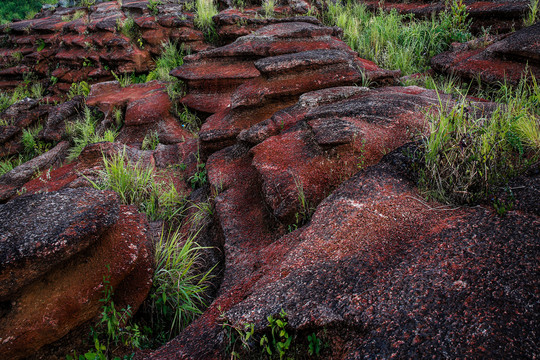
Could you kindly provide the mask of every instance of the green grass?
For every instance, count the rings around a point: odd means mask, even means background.
[[[511,178],[521,173],[538,161],[540,153],[540,90],[535,80],[531,84],[523,80],[515,88],[502,83],[500,88],[490,94],[490,98],[501,103],[492,114],[485,115],[480,111],[476,111],[466,98],[462,97],[457,106],[450,107],[441,102],[436,112],[428,113],[431,129],[429,135],[424,138],[425,154],[425,169],[420,177],[420,184],[428,196],[446,203],[463,204],[472,204],[486,200]]]
[[[94,143],[106,141],[113,143],[117,135],[116,131],[108,129],[102,134],[98,134],[97,131],[98,118],[96,114],[92,112],[90,108],[85,107],[81,118],[74,122],[66,124],[66,133],[68,137],[72,139],[73,145],[68,154],[68,161],[71,161],[78,157],[84,148],[88,145]]]
[[[530,0],[529,9],[529,11],[526,15],[524,19],[524,26],[530,26],[537,22],[540,18],[540,15],[539,0]]]
[[[177,79],[169,75],[170,71],[184,63],[183,58],[190,52],[185,49],[183,44],[179,45],[175,42],[167,42],[163,43],[163,50],[159,58],[155,60],[155,69],[150,72],[147,77],[147,81],[155,80],[166,81],[172,81],[170,82],[178,81]]]
[[[23,1],[17,0],[3,0],[0,4],[0,23],[5,23],[10,22],[15,19],[24,19],[33,18],[37,12],[39,12],[43,4],[56,4],[58,0],[27,0]]]
[[[329,25],[336,25],[344,30],[344,40],[363,58],[374,61],[380,67],[393,70],[401,70],[404,75],[427,71],[431,57],[448,49],[451,43],[455,41],[467,41],[471,36],[468,30],[468,23],[463,5],[456,4],[450,9],[428,20],[417,20],[411,16],[398,14],[395,10],[388,13],[381,11],[374,14],[368,11],[365,5],[349,1],[345,4],[328,2],[324,20]]]
[[[201,250],[205,249],[193,242],[200,231],[193,232],[188,235],[183,235],[178,231],[165,235],[163,231],[160,239],[155,248],[156,269],[153,280],[153,286],[150,297],[152,316],[158,318],[153,322],[162,322],[161,326],[169,332],[166,341],[177,335],[192,321],[202,313],[201,309],[206,306],[203,295],[207,287],[207,283],[210,277],[211,270],[205,273],[199,273],[199,269],[202,264]]]
[[[218,14],[218,9],[216,5],[213,0],[197,0],[195,5],[196,9],[196,13],[194,22],[197,27],[202,30],[206,32],[214,28],[212,17]]]
[[[157,174],[154,168],[144,166],[139,163],[134,163],[128,160],[124,151],[114,155],[110,159],[104,156],[103,159],[103,169],[97,173],[99,179],[91,184],[95,187],[103,190],[105,189],[112,190],[118,193],[122,203],[136,205],[141,212],[146,213],[147,217],[152,221],[159,220],[166,220],[170,221],[179,218],[184,207],[185,200],[178,192],[172,182],[158,181],[155,179],[161,174]]]

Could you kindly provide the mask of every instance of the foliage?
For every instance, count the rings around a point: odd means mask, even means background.
[[[303,185],[300,179],[294,176],[295,187],[296,185],[297,196],[300,208],[295,214],[295,222],[288,227],[289,232],[291,232],[306,224],[310,219],[315,209],[309,202],[305,195]]]
[[[98,134],[96,128],[98,120],[98,115],[89,108],[85,106],[82,116],[77,121],[66,124],[66,133],[69,138],[72,139],[73,145],[68,154],[68,160],[71,161],[78,157],[84,148],[88,145],[94,143],[106,141],[113,143],[117,135],[116,131],[112,130],[107,130],[102,134]]]
[[[448,49],[452,42],[468,40],[471,36],[468,30],[469,21],[465,20],[467,16],[464,5],[460,2],[454,3],[449,9],[427,20],[418,20],[409,15],[399,15],[396,10],[386,13],[381,10],[375,14],[368,11],[366,6],[349,0],[346,4],[328,2],[326,12],[324,16],[327,24],[340,26],[344,31],[344,39],[361,57],[373,61],[383,68],[400,69],[405,75],[424,71],[428,68],[431,57]]]
[[[79,81],[81,82],[76,82],[72,83],[68,92],[66,96],[68,100],[70,100],[74,97],[80,95],[87,97],[90,91],[90,85],[85,81]]]
[[[130,74],[126,73],[119,75],[118,75],[113,71],[111,71],[112,74],[116,81],[119,83],[120,87],[124,88],[131,85],[132,83],[132,77]]]
[[[179,120],[183,127],[192,132],[196,134],[199,130],[202,122],[200,118],[189,110],[185,105],[182,106],[182,110],[177,110],[181,105],[175,104],[175,112]]]
[[[530,26],[537,22],[540,18],[539,0],[531,0],[529,6],[529,11],[526,15],[524,19],[524,26]]]
[[[189,177],[188,181],[193,189],[195,189],[199,188],[203,186],[208,182],[207,179],[207,172],[205,167],[205,163],[202,162],[200,157],[200,153],[199,148],[196,154],[196,161],[197,159],[196,169],[195,173],[190,177]]]
[[[4,0],[0,2],[0,23],[5,23],[13,21],[15,19],[24,19],[31,18],[41,9],[42,5],[47,4],[56,4],[58,0],[27,0],[23,1],[17,0]]]
[[[270,17],[274,15],[275,4],[275,0],[264,0],[262,4],[262,6],[264,13],[266,17]]]
[[[175,336],[203,311],[200,310],[205,306],[203,294],[207,288],[207,283],[210,278],[212,269],[205,273],[199,271],[202,264],[201,252],[204,248],[198,245],[193,241],[200,230],[187,234],[181,234],[179,230],[165,235],[165,231],[162,231],[162,235],[155,248],[156,269],[153,280],[153,285],[150,296],[152,320],[154,328],[168,329],[167,340]]]
[[[189,54],[189,51],[185,49],[183,44],[178,45],[178,43],[176,42],[167,41],[162,44],[163,50],[159,58],[155,60],[155,69],[148,74],[147,81],[155,80],[168,81],[173,81],[177,79],[169,75],[170,71],[179,66],[183,65],[183,59],[185,55]]]
[[[142,150],[155,150],[157,147],[159,143],[159,137],[157,131],[150,131],[150,132],[146,134],[143,140],[141,147]]]
[[[155,16],[157,16],[159,11],[159,10],[158,6],[163,4],[162,3],[160,0],[148,0],[148,2],[147,7],[150,12],[151,13]]]
[[[214,23],[213,22],[212,17],[218,13],[218,9],[216,5],[213,0],[196,0],[196,13],[194,21],[195,25],[200,29],[206,32],[213,31],[214,27]]]
[[[27,161],[27,157],[22,156],[24,155],[20,155],[16,157],[12,156],[13,157],[8,157],[1,159],[0,157],[0,176],[1,176]]]
[[[227,322],[224,315],[221,315],[222,327],[228,340],[226,352],[230,354],[232,359],[239,359],[243,358],[256,359],[293,359],[319,357],[324,346],[322,339],[318,338],[315,332],[307,335],[307,340],[295,332],[291,332],[288,328],[288,314],[282,309],[276,316],[271,315],[266,318],[268,322],[265,329],[261,333],[257,333],[253,323],[246,323],[235,326]]]
[[[122,203],[136,205],[140,211],[146,213],[150,221],[161,220],[172,220],[180,216],[184,205],[184,200],[180,195],[172,182],[156,181],[157,174],[153,168],[144,166],[139,163],[134,163],[128,160],[125,151],[112,155],[110,159],[103,155],[103,170],[97,171],[98,181],[90,181],[95,188],[103,190],[112,190],[118,193]]]
[[[23,130],[21,141],[24,150],[23,151],[27,159],[31,159],[32,158],[40,155],[50,150],[50,145],[37,139],[39,132],[43,129],[43,125],[37,125],[37,126],[29,128]]]
[[[470,104],[466,98],[462,97],[457,106],[451,107],[440,102],[437,111],[428,113],[431,129],[430,134],[424,139],[425,153],[425,169],[420,178],[420,182],[428,195],[445,202],[470,204],[488,198],[496,186],[507,183],[508,179],[518,174],[538,160],[540,153],[540,92],[535,80],[531,86],[524,80],[511,92],[507,94],[505,86],[501,87],[498,99],[504,101],[505,105],[500,105],[491,113],[484,113]]]

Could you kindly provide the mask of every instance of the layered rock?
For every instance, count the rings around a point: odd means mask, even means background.
[[[185,7],[175,1],[163,1],[153,10],[148,1],[126,0],[121,2],[112,1],[100,3],[90,7],[68,8],[60,8],[41,13],[34,19],[21,21],[1,26],[0,31],[1,35],[0,88],[7,88],[19,85],[26,73],[32,73],[44,80],[46,84],[53,84],[59,95],[65,92],[73,82],[85,81],[96,82],[112,79],[112,74],[149,72],[154,65],[152,57],[161,53],[162,42],[177,41],[182,43],[193,51],[198,51],[209,47],[204,42],[203,33],[194,28],[193,14],[186,12]],[[127,33],[123,34],[120,27],[127,21],[134,22]]]
[[[540,78],[540,22],[506,36],[500,37],[488,44],[483,44],[478,40],[463,44],[455,45],[451,51],[440,54],[434,57],[431,62],[433,69],[441,73],[452,74],[470,80],[479,78],[483,81],[489,83],[501,83],[508,82],[512,84],[517,84],[523,76],[530,79],[531,75],[536,78]]]
[[[384,71],[371,62],[361,59],[343,42],[336,37],[340,35],[340,30],[302,21],[286,22],[265,26],[251,35],[238,38],[234,43],[187,57],[183,66],[175,69],[170,73],[187,83],[188,93],[182,100],[184,104],[197,110],[214,114],[206,120],[201,129],[200,136],[203,147],[208,153],[232,144],[240,131],[268,118],[277,111],[295,103],[301,94],[318,89],[360,83],[364,78],[382,83],[393,81],[398,72]]]
[[[146,297],[151,285],[153,265],[153,258],[146,235],[147,220],[129,207],[120,207],[115,193],[86,189],[67,189],[59,192],[20,197],[0,207],[0,212],[3,220],[0,229],[2,240],[1,254],[0,293],[2,308],[0,323],[1,350],[3,355],[12,359],[17,359],[30,355],[44,345],[59,339],[73,329],[98,315],[102,305],[101,301],[106,279],[121,296],[114,301],[121,306],[131,306],[135,311]]]
[[[493,32],[499,33],[508,32],[516,28],[521,28],[525,14],[531,10],[529,8],[530,2],[526,0],[496,0],[484,1],[466,0],[462,3],[466,5],[468,17],[472,22],[471,27],[473,31],[480,32],[484,29],[489,29]],[[412,14],[418,17],[430,17],[433,13],[437,13],[445,10],[449,10],[448,3],[444,1],[430,0],[396,1],[389,1],[381,2],[370,0],[362,0],[373,12],[380,8],[389,11],[394,9],[403,14]]]

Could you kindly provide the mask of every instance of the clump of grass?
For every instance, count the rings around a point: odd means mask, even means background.
[[[153,280],[153,286],[150,297],[150,304],[154,327],[162,328],[169,332],[166,341],[178,334],[201,313],[205,305],[204,296],[212,269],[205,273],[199,273],[202,263],[201,251],[205,248],[198,246],[194,241],[200,230],[184,236],[178,230],[167,235],[163,233],[155,248],[156,269]]]
[[[476,109],[463,97],[457,106],[449,107],[441,102],[437,111],[428,114],[431,128],[430,134],[424,139],[425,153],[425,169],[420,178],[420,183],[428,195],[436,199],[447,203],[470,204],[487,199],[497,186],[503,185],[512,177],[518,175],[538,160],[540,153],[540,120],[538,116],[540,104],[540,92],[535,80],[531,86],[523,79],[511,95],[500,95],[505,102],[490,113],[485,115],[480,109]]]
[[[155,60],[155,69],[150,72],[147,77],[147,81],[155,80],[168,81],[178,81],[177,79],[169,75],[170,71],[184,63],[183,58],[190,52],[185,49],[183,44],[178,45],[178,43],[176,42],[167,41],[162,44],[163,50],[159,58]]]
[[[107,158],[103,156],[103,170],[98,172],[98,181],[92,183],[93,186],[102,190],[106,189],[116,191],[119,195],[122,203],[136,205],[140,211],[146,213],[150,221],[161,220],[171,220],[180,215],[184,204],[184,200],[180,195],[174,185],[170,182],[156,182],[157,175],[153,168],[144,166],[139,163],[134,163],[128,160],[124,151]]]
[[[430,59],[435,55],[448,49],[452,42],[468,40],[471,36],[468,30],[469,23],[466,19],[467,15],[463,4],[459,2],[454,4],[451,8],[428,20],[418,20],[409,15],[400,15],[394,9],[387,14],[381,10],[375,14],[368,11],[366,6],[349,0],[346,4],[335,2],[327,2],[327,10],[324,17],[327,24],[336,25],[344,30],[344,38],[351,48],[359,53],[360,57],[373,61],[384,68],[401,70],[403,74],[411,74],[424,71],[428,68]]]
[[[194,21],[195,25],[200,29],[206,32],[212,30],[213,30],[214,26],[212,18],[213,16],[218,14],[218,9],[216,5],[213,0],[196,0],[196,13]]]
[[[9,157],[1,159],[0,160],[0,176],[1,176],[27,161],[28,159],[23,156],[24,155],[20,155],[16,157]]]
[[[197,115],[189,111],[189,109],[184,105],[178,105],[178,103],[175,103],[175,113],[183,127],[189,131],[193,133],[197,133],[199,131],[202,121]]]
[[[126,73],[119,75],[118,75],[113,71],[111,71],[112,74],[116,81],[119,83],[120,87],[124,88],[131,85],[133,82],[133,80],[131,74]]]
[[[130,39],[135,40],[138,36],[138,28],[133,18],[132,17],[128,17],[123,20],[122,20],[118,18],[117,21],[117,28],[121,33],[122,34]]]
[[[524,26],[530,26],[537,22],[539,19],[540,12],[539,5],[539,0],[531,0],[529,6],[529,11],[526,15],[524,19]]]
[[[142,150],[155,150],[159,144],[159,136],[157,132],[158,131],[152,131],[148,133],[147,133],[144,138],[141,147]]]
[[[68,101],[69,100],[73,99],[73,97],[80,95],[87,97],[90,91],[90,85],[85,81],[79,81],[81,82],[76,82],[72,83],[68,92],[66,96],[67,96]]]
[[[270,17],[274,15],[275,5],[275,0],[264,0],[262,4],[262,6],[264,13],[266,17]]]
[[[107,141],[108,142],[114,142],[117,135],[116,131],[109,129],[102,134],[97,133],[98,116],[89,108],[85,107],[81,118],[74,122],[66,124],[66,135],[71,138],[74,145],[69,151],[68,156],[68,160],[71,161],[78,157],[84,148],[89,144]]]

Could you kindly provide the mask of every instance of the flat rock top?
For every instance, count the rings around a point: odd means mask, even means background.
[[[16,290],[25,284],[40,276],[62,261],[67,259],[85,249],[96,240],[102,232],[117,221],[119,209],[118,197],[114,192],[100,191],[88,188],[77,189],[65,189],[58,192],[38,194],[20,197],[0,206],[0,275],[0,298]]]

